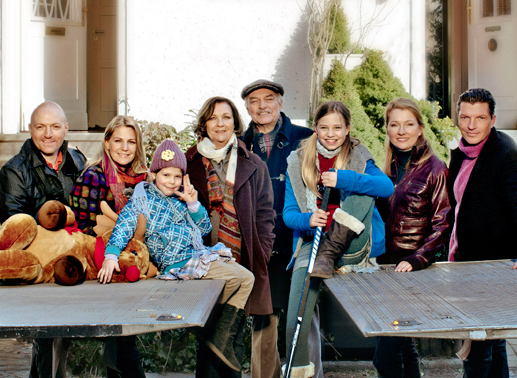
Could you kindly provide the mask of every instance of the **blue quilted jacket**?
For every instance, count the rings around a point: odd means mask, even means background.
[[[186,204],[174,196],[167,197],[151,183],[143,182],[136,186],[143,185],[146,194],[148,206],[148,214],[142,211],[141,207],[134,197],[130,198],[128,202],[119,215],[116,225],[106,247],[106,254],[114,254],[118,256],[132,238],[136,229],[138,216],[141,212],[146,216],[147,226],[144,241],[149,250],[151,261],[155,263],[160,271],[173,264],[190,259],[194,252],[193,243],[193,229],[187,219],[189,213],[194,222],[200,230],[202,237],[211,231],[211,223],[206,209],[201,205],[196,213],[189,212]]]

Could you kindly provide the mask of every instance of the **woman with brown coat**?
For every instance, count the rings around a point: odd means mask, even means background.
[[[187,151],[187,171],[191,182],[199,193],[199,201],[208,210],[212,224],[212,231],[205,243],[210,246],[220,241],[231,248],[234,256],[238,262],[254,274],[255,283],[246,307],[246,315],[267,315],[272,313],[272,306],[267,267],[274,239],[273,233],[275,214],[273,207],[273,192],[267,166],[260,158],[247,150],[243,142],[236,138],[243,133],[243,125],[236,107],[229,99],[222,97],[214,97],[207,100],[199,112],[195,131],[200,141]],[[197,376],[202,377],[214,376],[229,377],[241,374],[228,370],[211,356],[209,351],[201,345],[198,353]],[[242,329],[236,331],[236,343],[240,343],[238,335]]]

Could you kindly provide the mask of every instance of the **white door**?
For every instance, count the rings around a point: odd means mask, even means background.
[[[494,95],[496,102],[496,126],[501,129],[517,129],[517,123],[517,0],[469,0],[468,25],[468,66],[469,88],[479,87],[487,89]]]
[[[22,91],[23,131],[30,120],[30,115],[35,107],[43,101],[54,101],[62,106],[67,117],[71,130],[87,130],[86,93],[86,26],[82,14],[82,0],[23,0],[22,15],[22,41],[23,46],[22,69]]]

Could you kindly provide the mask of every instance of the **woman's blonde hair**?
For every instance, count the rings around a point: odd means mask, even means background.
[[[317,132],[310,137],[302,141],[298,150],[298,155],[301,159],[302,178],[306,186],[315,194],[319,197],[321,197],[318,191],[318,184],[321,172],[318,168],[317,161],[317,141],[318,139]],[[351,124],[351,114],[349,109],[340,101],[327,101],[319,106],[315,113],[314,122],[314,128],[317,129],[319,120],[329,114],[336,113],[342,117],[345,123],[345,127],[349,128]],[[352,148],[360,143],[358,139],[351,137],[349,132],[345,138],[340,152],[337,156],[334,164],[334,168],[343,169],[348,165]]]
[[[117,172],[117,167],[110,154],[105,148],[105,142],[108,142],[117,128],[121,126],[125,126],[131,128],[135,131],[136,141],[136,150],[135,157],[130,166],[135,174],[147,173],[146,160],[143,144],[143,137],[141,129],[139,125],[132,117],[119,115],[113,118],[107,126],[105,130],[102,146],[90,162],[89,161],[87,167],[103,164],[104,156],[107,156],[114,172]],[[102,167],[104,171],[107,168]]]
[[[387,131],[389,124],[389,116],[391,111],[395,109],[408,110],[414,115],[422,131],[416,142],[415,146],[426,146],[424,152],[421,157],[416,163],[418,165],[423,163],[433,155],[433,151],[425,137],[423,131],[424,126],[425,126],[422,115],[418,106],[414,101],[408,98],[397,98],[389,102],[385,109],[384,119],[386,131]],[[393,175],[392,169],[393,155],[393,146],[390,142],[388,135],[386,135],[385,142],[386,157],[385,161],[384,172],[387,176],[392,177]]]

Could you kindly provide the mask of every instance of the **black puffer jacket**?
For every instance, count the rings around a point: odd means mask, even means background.
[[[70,193],[72,187],[85,165],[86,157],[77,149],[68,149],[68,142],[64,141],[61,149],[63,160],[57,173],[47,165],[43,157],[29,138],[23,145],[19,153],[9,160],[0,170],[0,222],[3,222],[12,215],[20,213],[29,214],[36,218],[37,213],[41,206],[48,200],[57,200],[68,206]]]
[[[396,185],[394,194],[388,198],[378,198],[377,203],[378,209],[385,223],[386,231],[386,253],[376,259],[380,263],[392,263],[397,264],[401,261],[408,261],[415,270],[426,268],[434,261],[435,254],[441,249],[447,240],[450,214],[450,204],[447,186],[448,171],[446,165],[434,155],[420,165],[415,163],[425,154],[428,144],[414,147],[407,170],[401,181]],[[391,178],[394,184],[397,176],[397,163],[394,159],[392,167],[394,174]]]

